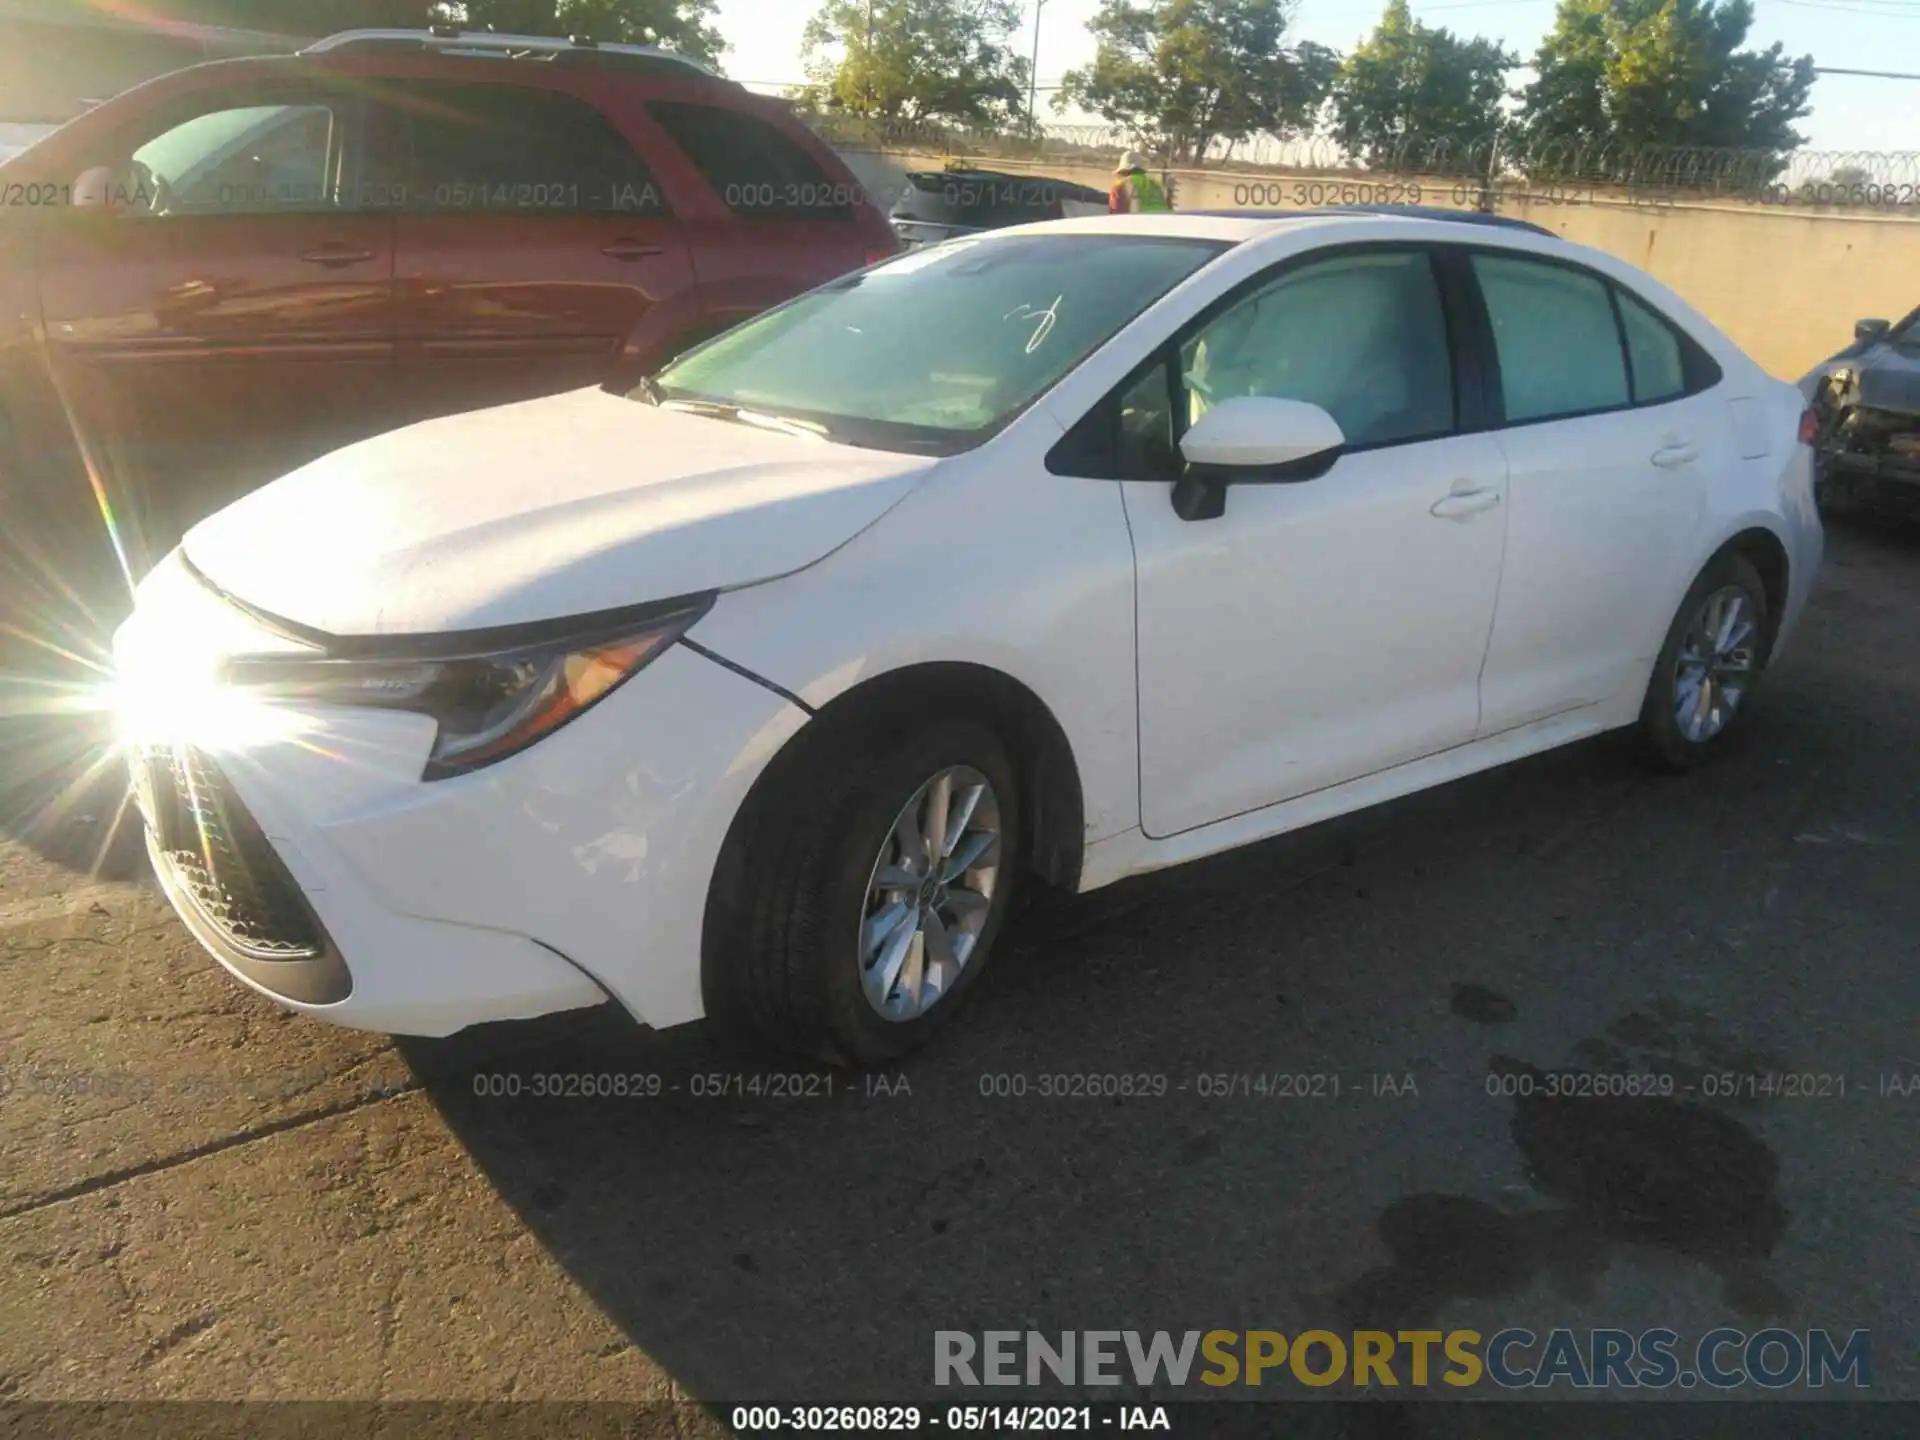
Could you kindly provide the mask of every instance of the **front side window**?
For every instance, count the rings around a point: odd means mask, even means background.
[[[955,453],[985,440],[1082,362],[1099,345],[1226,247],[1215,241],[1137,236],[1000,234],[948,242],[844,278],[747,322],[668,366],[636,395],[660,403],[699,406],[711,412],[786,417],[852,443],[935,454]]]
[[[1444,311],[1432,265],[1424,250],[1348,254],[1295,268],[1213,320],[1183,345],[1180,356],[1189,424],[1222,400],[1247,395],[1308,401],[1328,410],[1354,448],[1447,434],[1455,424],[1453,376]]]
[[[1471,261],[1493,328],[1507,422],[1522,423],[1622,407],[1629,403],[1629,378],[1608,286],[1596,276],[1569,267],[1509,256],[1475,253]]]
[[[334,209],[339,202],[335,162],[342,146],[342,115],[329,103],[234,103],[195,114],[109,158],[83,189],[103,189],[99,198],[130,215],[254,215]]]
[[[411,85],[386,100],[373,185],[382,205],[415,213],[550,214],[664,216],[669,208],[646,163],[605,116],[581,99],[557,92],[516,85],[432,82]]]

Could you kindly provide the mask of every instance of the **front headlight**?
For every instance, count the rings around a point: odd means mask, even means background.
[[[399,709],[429,715],[439,728],[423,778],[430,780],[471,771],[516,754],[587,711],[678,639],[710,607],[710,596],[623,620],[595,616],[551,635],[522,633],[505,639],[473,636],[357,642],[349,647],[362,653],[330,653],[315,657],[241,656],[227,661],[223,682],[272,701]]]

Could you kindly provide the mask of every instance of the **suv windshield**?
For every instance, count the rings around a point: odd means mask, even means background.
[[[1227,247],[1221,242],[1175,237],[1056,234],[967,238],[919,251],[832,283],[731,330],[669,365],[638,392],[655,403],[692,405],[753,423],[786,420],[850,444],[946,455],[983,443],[1133,318]]]

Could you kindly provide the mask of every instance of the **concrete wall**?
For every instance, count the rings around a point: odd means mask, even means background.
[[[1853,209],[1679,201],[1581,188],[1564,197],[1503,195],[1498,209],[1639,265],[1701,310],[1772,373],[1791,381],[1851,341],[1853,321],[1870,315],[1896,319],[1920,304],[1920,208],[1892,214]],[[1283,210],[1354,201],[1470,207],[1476,199],[1472,184],[1428,177],[1384,177],[1282,172],[1177,171],[1170,174],[1178,210]],[[909,169],[939,169],[955,156],[926,153],[843,152],[875,199],[890,204]],[[1035,167],[1061,179],[1105,188],[1110,179],[1098,168],[1044,165],[981,157],[976,163],[1011,172]]]

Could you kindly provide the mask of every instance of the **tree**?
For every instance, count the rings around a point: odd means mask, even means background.
[[[1742,51],[1754,14],[1748,0],[1560,0],[1555,24],[1532,61],[1538,77],[1521,92],[1520,124],[1534,170],[1566,170],[1577,152],[1608,155],[1600,169],[1627,174],[1646,147],[1703,147],[1757,151],[1767,179],[1784,164],[1784,155],[1805,142],[1791,124],[1807,114],[1814,76],[1812,57],[1789,59],[1778,42],[1763,51]]]
[[[440,7],[453,22],[510,33],[542,35],[579,35],[606,42],[658,44],[712,63],[727,46],[723,36],[709,23],[718,9],[718,0],[466,0],[460,4],[444,3]]]
[[[513,33],[545,35],[583,35],[604,41],[662,43],[711,62],[726,47],[720,33],[707,23],[717,9],[717,0],[463,0],[300,0],[297,5],[287,0],[148,0],[142,12],[166,19],[315,37],[353,28],[424,28],[433,23],[452,23]]]
[[[1339,62],[1333,51],[1311,42],[1284,46],[1288,15],[1284,0],[1105,0],[1089,27],[1098,42],[1093,63],[1065,75],[1054,109],[1078,106],[1126,128],[1176,163],[1199,161],[1218,140],[1231,145],[1256,134],[1282,135],[1311,128],[1329,92]]]
[[[804,27],[802,51],[814,90],[847,109],[891,118],[989,124],[1012,117],[1024,107],[1029,62],[1018,53],[1012,38],[1022,21],[1019,0],[871,0],[827,0]]]
[[[1377,28],[1342,64],[1332,92],[1333,134],[1348,153],[1363,158],[1369,166],[1385,166],[1410,146],[1428,152],[1462,155],[1489,140],[1501,128],[1506,73],[1519,59],[1489,39],[1461,39],[1448,30],[1431,28],[1413,19],[1406,0],[1390,0]]]
[[[354,28],[423,28],[439,19],[436,0],[303,0],[296,6],[283,0],[150,0],[139,8],[146,17],[312,38]]]

